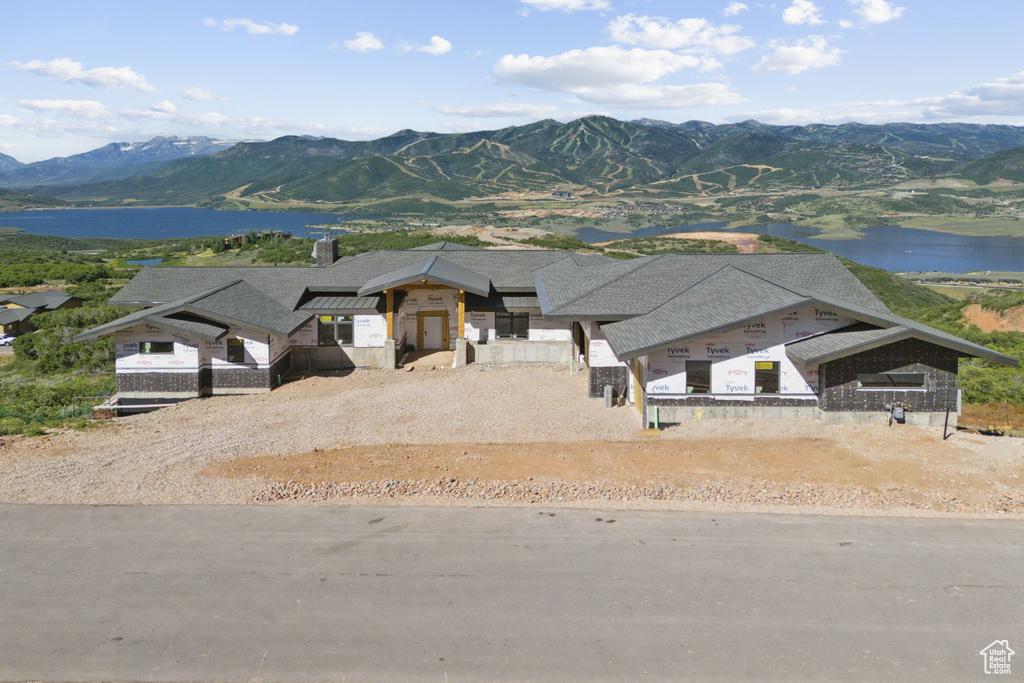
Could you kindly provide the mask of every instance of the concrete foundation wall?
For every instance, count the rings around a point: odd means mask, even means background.
[[[528,363],[532,362],[547,363],[560,363],[568,365],[572,351],[572,340],[555,341],[496,340],[482,344],[471,341],[467,342],[467,360],[471,363]]]
[[[816,406],[726,405],[722,406],[656,406],[652,402],[646,407],[645,418],[648,424],[653,424],[657,407],[659,426],[684,423],[692,420],[711,419],[798,419],[817,420],[825,424],[857,424],[880,423],[887,420],[887,414],[883,411],[861,411],[833,412],[823,411]],[[946,423],[946,412],[909,412],[905,423],[911,425],[942,428]],[[952,411],[948,417],[948,429],[955,430],[957,423],[957,415]]]
[[[290,359],[290,367],[293,371],[310,373],[341,370],[362,367],[385,368],[394,366],[388,363],[388,353],[393,358],[396,352],[387,342],[384,347],[368,348],[330,346],[318,347],[296,347],[291,349]]]

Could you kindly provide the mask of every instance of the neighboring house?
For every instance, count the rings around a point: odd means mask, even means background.
[[[876,419],[887,402],[911,403],[910,421],[936,422],[957,405],[957,359],[972,356],[1013,366],[1015,359],[893,314],[845,267],[830,254],[710,255],[669,254],[626,261],[554,250],[485,250],[443,242],[411,250],[371,252],[337,260],[337,242],[325,239],[316,243],[317,268],[145,268],[111,299],[111,304],[147,307],[78,336],[79,340],[113,334],[117,348],[118,400],[124,405],[173,402],[212,394],[268,392],[291,370],[309,373],[355,367],[395,368],[408,350],[449,349],[456,367],[469,363],[579,363],[592,396],[602,396],[606,387],[637,408],[642,424],[718,416],[803,416],[829,420]]]
[[[22,334],[31,330],[30,316],[40,312],[73,308],[82,306],[82,300],[67,294],[63,291],[54,289],[36,292],[29,294],[0,296],[0,334],[15,336]]]

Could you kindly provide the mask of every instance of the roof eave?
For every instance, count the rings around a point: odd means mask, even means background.
[[[623,361],[637,357],[669,345],[682,343],[705,336],[738,328],[752,321],[793,309],[795,306],[804,305],[807,301],[790,304],[750,316],[741,320],[732,322],[673,339],[667,340],[660,340],[656,343],[640,348],[624,350],[621,354],[616,350],[612,335],[609,335],[607,329],[604,333],[610,345],[618,360]]]
[[[366,296],[370,294],[374,294],[406,285],[413,284],[429,284],[447,287],[483,296],[488,296],[490,292],[490,288],[482,289],[431,275],[418,275],[387,283],[377,285],[370,288],[362,288],[357,291],[357,296]]]
[[[816,356],[804,356],[800,354],[798,345],[801,340],[797,340],[786,344],[786,354],[793,359],[809,365],[817,365],[878,348],[914,337],[912,331],[908,329],[901,332],[879,338],[851,348],[820,354]],[[791,347],[794,351],[790,351]]]

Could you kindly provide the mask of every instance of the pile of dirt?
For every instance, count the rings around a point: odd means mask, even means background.
[[[950,511],[975,514],[1024,513],[1024,461],[1002,456],[980,458],[943,443],[939,434],[921,430],[870,425],[859,428],[860,446],[884,435],[890,447],[849,448],[858,441],[838,439],[829,429],[819,436],[760,438],[686,438],[677,427],[657,436],[628,441],[580,441],[557,443],[394,445],[375,447],[352,445],[341,448],[286,456],[251,457],[215,464],[204,470],[209,476],[239,478],[261,477],[267,484],[253,496],[254,502],[344,500],[468,501],[525,504],[674,502],[851,509]],[[974,470],[984,462],[984,471]]]

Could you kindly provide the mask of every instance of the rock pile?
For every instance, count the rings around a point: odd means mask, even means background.
[[[343,498],[381,500],[433,498],[443,502],[460,500],[498,502],[513,505],[576,503],[592,503],[598,506],[611,502],[652,501],[673,501],[790,506],[794,505],[827,508],[909,508],[966,513],[1024,513],[1024,499],[1014,499],[1005,495],[987,495],[972,501],[948,499],[934,492],[908,490],[900,486],[885,486],[875,490],[863,487],[826,484],[784,484],[748,478],[681,485],[671,484],[627,485],[599,481],[571,482],[562,480],[528,481],[484,480],[463,480],[450,477],[433,480],[397,480],[305,483],[293,481],[269,483],[254,496],[253,502],[264,503],[287,501],[300,502],[339,501]]]

